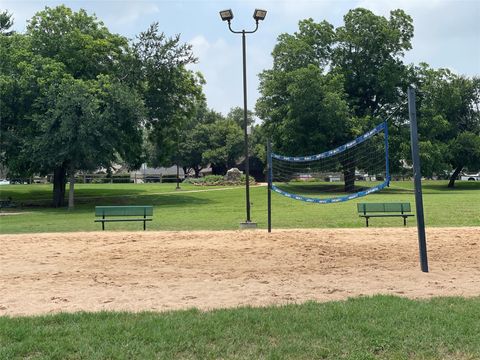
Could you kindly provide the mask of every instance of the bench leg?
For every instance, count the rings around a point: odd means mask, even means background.
[[[366,227],[369,227],[369,223],[368,219],[370,218],[366,217],[365,220],[366,218]]]
[[[403,218],[404,222],[404,226],[406,226],[406,217],[404,216]]]
[[[143,221],[144,225],[143,223],[144,226],[143,227],[144,232],[146,229],[146,221]]]

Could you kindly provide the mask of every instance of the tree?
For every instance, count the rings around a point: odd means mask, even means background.
[[[176,153],[179,135],[189,126],[189,122],[195,115],[196,104],[204,98],[202,86],[205,82],[201,74],[186,69],[187,65],[197,62],[189,44],[181,44],[179,35],[170,38],[158,30],[158,23],[154,23],[146,31],[141,33],[133,44],[134,60],[131,65],[126,81],[136,85],[145,101],[147,111],[146,124],[149,131],[149,140],[152,144],[154,149],[150,161],[153,165],[170,165],[172,157]]]
[[[32,49],[34,53],[43,57],[52,59],[61,63],[65,66],[65,71],[75,78],[87,80],[94,79],[101,74],[113,74],[118,71],[124,59],[128,54],[128,40],[122,36],[110,33],[103,23],[94,16],[88,15],[85,10],[81,9],[77,12],[63,5],[52,8],[47,7],[33,16],[27,27],[27,33],[30,37]]]
[[[343,89],[343,84],[341,75],[322,74],[322,70],[312,64],[307,67],[294,70],[288,73],[278,73],[271,71],[263,73],[260,88],[263,96],[257,104],[257,113],[264,121],[265,132],[269,134],[276,152],[294,155],[302,155],[319,153],[335,147],[347,141],[353,134],[352,118],[349,112]],[[278,87],[283,87],[281,97],[276,94]]]
[[[332,64],[334,71],[343,74],[345,80],[344,85],[350,106],[358,118],[369,116],[381,115],[381,110],[391,110],[397,101],[398,97],[407,86],[407,69],[402,60],[406,51],[410,50],[414,31],[412,18],[403,11],[398,9],[391,11],[389,19],[382,16],[378,16],[366,9],[358,8],[349,11],[344,17],[344,25],[336,29],[336,45],[332,53]]]
[[[431,69],[427,64],[423,63],[415,68],[418,91],[418,109],[421,159],[422,163],[422,172],[428,176],[434,173],[442,173],[452,165],[453,171],[450,177],[449,187],[454,187],[455,180],[465,167],[474,171],[480,167],[479,147],[480,137],[480,78],[471,79],[456,75],[446,69]]]
[[[210,125],[223,120],[223,116],[211,109],[207,109],[206,102],[202,101],[197,108],[196,115],[189,124],[188,128],[184,129],[180,137],[179,154],[179,161],[182,166],[186,175],[190,170],[194,171],[196,177],[200,177],[200,171],[208,165],[207,158],[202,155],[209,149]]]
[[[13,26],[14,22],[13,24],[12,14],[11,14],[7,11],[0,11],[0,34],[8,36],[13,34],[15,32],[8,30]]]
[[[236,121],[223,119],[204,126],[203,131],[206,131],[208,135],[208,148],[202,154],[203,161],[211,164],[213,173],[218,174],[225,174],[228,169],[235,166],[239,158],[243,153],[243,147],[244,143],[243,138],[243,133]]]
[[[1,40],[7,47],[4,53],[2,45],[2,74],[0,80],[2,115],[2,144],[7,145],[2,155],[10,170],[19,174],[54,173],[53,205],[57,207],[64,204],[66,177],[77,169],[90,169],[102,166],[110,167],[113,161],[123,161],[132,167],[139,166],[141,153],[141,137],[139,137],[143,106],[135,89],[126,87],[117,77],[121,68],[118,64],[125,59],[128,42],[125,38],[109,33],[108,29],[93,16],[89,16],[82,10],[75,12],[63,6],[47,8],[34,16],[28,25],[26,34],[7,36],[2,35]]]
[[[344,17],[344,26],[335,28],[327,22],[316,23],[311,19],[301,20],[296,34],[281,34],[273,52],[273,68],[260,73],[260,87],[261,97],[257,103],[256,112],[264,122],[267,132],[272,136],[274,148],[295,155],[320,152],[335,147],[370,128],[375,121],[375,117],[392,111],[399,102],[399,98],[406,87],[407,68],[401,63],[404,52],[410,48],[413,31],[412,19],[401,10],[391,11],[389,19],[374,15],[371,11],[359,8],[349,11]],[[355,163],[344,165],[345,191],[353,191]]]
[[[239,107],[232,107],[226,117],[228,120],[232,120],[236,122],[243,130],[244,126],[244,109]],[[250,110],[247,110],[247,126],[250,126],[254,124],[254,112]]]
[[[448,159],[454,168],[455,169],[452,175],[451,175],[448,187],[454,187],[454,183],[460,173],[465,166],[471,172],[480,171],[480,135],[469,132],[462,132],[449,143],[449,152]]]

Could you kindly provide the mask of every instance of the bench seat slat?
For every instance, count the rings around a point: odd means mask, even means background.
[[[410,203],[357,203],[357,209],[359,213],[382,212],[411,212],[411,208]]]
[[[132,221],[151,221],[154,219],[148,218],[143,218],[141,219],[97,219],[93,221],[96,222],[115,222]]]
[[[95,216],[142,216],[144,215],[149,216],[153,216],[153,206],[95,206]]]
[[[358,216],[362,217],[410,217],[415,216],[412,214],[363,214]]]

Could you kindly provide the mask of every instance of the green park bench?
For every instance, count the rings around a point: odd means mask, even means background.
[[[360,217],[364,217],[366,220],[366,227],[370,226],[369,225],[369,218],[374,217],[403,217],[404,222],[404,226],[406,226],[406,221],[407,217],[414,216],[414,214],[406,214],[411,212],[411,208],[410,203],[357,203],[357,209]]]
[[[16,207],[16,204],[11,200],[13,199],[9,198],[7,199],[0,199],[0,209],[5,208],[12,208]]]
[[[105,222],[111,222],[134,221],[143,221],[143,229],[146,230],[146,221],[152,221],[153,211],[153,206],[95,206],[95,217],[103,217],[100,219],[96,219],[95,222],[102,222],[102,230],[105,230]],[[114,219],[106,217],[115,217]],[[120,217],[129,217],[127,218],[118,218]],[[139,217],[137,218],[131,218],[133,217]]]

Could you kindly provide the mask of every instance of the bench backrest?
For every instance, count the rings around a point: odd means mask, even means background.
[[[358,213],[362,213],[383,212],[387,213],[390,212],[398,212],[400,213],[411,212],[411,208],[410,203],[358,203],[357,206]]]
[[[95,206],[95,216],[153,216],[153,206]]]

